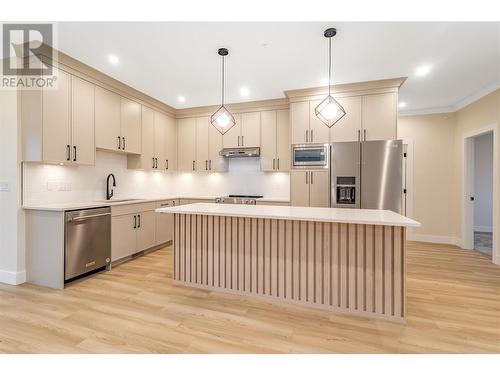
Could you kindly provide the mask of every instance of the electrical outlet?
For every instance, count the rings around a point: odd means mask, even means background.
[[[9,183],[10,182],[0,181],[0,192],[8,192],[10,191],[10,187]]]

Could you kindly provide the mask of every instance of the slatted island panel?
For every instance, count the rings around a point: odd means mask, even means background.
[[[406,310],[405,293],[405,225],[385,225],[251,217],[247,217],[201,213],[174,213],[174,280],[179,284],[271,298],[278,301],[299,303],[328,309],[398,320],[404,320]]]

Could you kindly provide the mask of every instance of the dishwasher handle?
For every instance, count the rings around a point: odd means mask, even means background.
[[[69,222],[82,221],[93,218],[105,216],[109,216],[112,214],[110,213],[103,213],[99,214],[96,214],[84,216],[69,218],[68,220]]]

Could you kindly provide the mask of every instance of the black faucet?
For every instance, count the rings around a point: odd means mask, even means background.
[[[109,200],[113,197],[113,189],[110,190],[109,185],[110,179],[112,176],[113,182],[113,187],[116,187],[116,182],[115,177],[113,174],[109,174],[107,177],[106,190],[106,199]]]

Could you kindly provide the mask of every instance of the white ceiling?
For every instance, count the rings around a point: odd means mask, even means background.
[[[345,83],[408,76],[400,92],[400,101],[406,102],[405,112],[436,110],[452,108],[468,98],[495,86],[500,82],[500,23],[291,23],[59,23],[57,31],[58,45],[60,50],[117,79],[176,108],[182,108],[216,104],[220,102],[220,58],[216,52],[219,47],[228,47],[230,54],[226,61],[226,102],[240,102],[284,97],[283,90],[322,86],[327,78],[327,40],[323,36],[324,29],[332,26],[337,28],[338,34],[333,40],[333,83]],[[415,71],[421,65],[430,65],[431,72],[423,77],[416,77]],[[108,54],[115,54],[120,60],[118,65],[108,63]],[[246,99],[239,94],[242,86],[248,87],[250,94]],[[186,98],[185,104],[178,101],[179,95]]]

